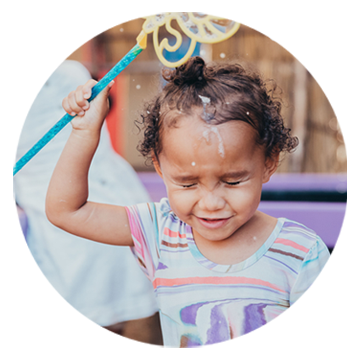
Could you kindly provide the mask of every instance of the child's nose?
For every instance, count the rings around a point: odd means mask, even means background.
[[[208,191],[203,194],[199,202],[199,206],[202,210],[209,211],[216,211],[224,208],[226,202],[222,196],[218,194],[214,191]]]

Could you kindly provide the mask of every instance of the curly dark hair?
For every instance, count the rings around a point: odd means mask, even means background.
[[[257,142],[265,147],[266,157],[272,157],[284,151],[290,152],[295,149],[298,144],[298,138],[290,136],[290,129],[285,127],[281,113],[281,100],[273,96],[277,87],[274,83],[270,90],[265,81],[255,72],[246,71],[240,64],[228,62],[206,64],[201,57],[192,57],[184,64],[174,70],[166,68],[162,71],[163,78],[168,82],[160,93],[153,100],[146,104],[142,117],[142,121],[136,121],[144,128],[144,139],[138,146],[138,150],[147,158],[158,157],[162,149],[161,138],[164,126],[175,126],[180,114],[190,114],[196,107],[200,108],[204,106],[201,96],[207,98],[211,101],[207,106],[207,111],[203,113],[208,116],[207,122],[214,125],[221,124],[231,120],[237,120],[246,122],[256,129],[258,136]]]

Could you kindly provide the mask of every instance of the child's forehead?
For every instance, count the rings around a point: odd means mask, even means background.
[[[244,154],[252,155],[257,147],[259,149],[258,134],[254,127],[242,120],[227,120],[217,124],[218,119],[216,118],[208,122],[202,117],[203,107],[198,107],[189,112],[176,109],[169,110],[163,115],[163,119],[160,136],[161,149],[160,153],[165,153],[170,160],[172,159],[194,157],[197,152],[204,153],[205,156],[213,156],[225,160],[224,158],[236,160],[240,152]]]
[[[242,169],[249,168],[251,164],[260,160],[260,155],[264,153],[254,139],[254,129],[249,125],[243,122],[235,121],[231,121],[218,125],[208,125],[198,117],[184,117],[179,119],[178,125],[165,131],[162,138],[162,150],[159,154],[159,161],[162,166],[166,165],[166,170],[169,174],[182,173],[186,171],[194,175],[202,171],[204,175],[221,174]]]
[[[257,145],[256,138],[257,134],[254,128],[245,122],[237,120],[231,120],[221,124],[209,124],[202,119],[199,112],[189,115],[179,115],[174,118],[171,126],[166,126],[162,135],[162,144],[163,150],[172,152],[180,152],[184,155],[188,153],[189,148],[193,150],[200,149],[211,152],[213,147],[215,147],[219,155],[224,156],[226,151],[229,155],[232,150],[240,151],[244,151],[245,147],[252,149]]]

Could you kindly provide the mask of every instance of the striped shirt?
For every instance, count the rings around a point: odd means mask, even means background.
[[[281,217],[268,239],[254,254],[244,261],[233,265],[220,265],[209,260],[200,253],[194,240],[191,227],[183,222],[171,211],[168,201],[165,197],[158,203],[148,203],[126,207],[134,243],[133,252],[143,270],[152,283],[159,306],[164,345],[174,347],[192,347],[225,341],[242,335],[254,330],[270,321],[287,309],[308,289],[320,272],[329,257],[329,252],[326,246],[315,232],[298,223]]]

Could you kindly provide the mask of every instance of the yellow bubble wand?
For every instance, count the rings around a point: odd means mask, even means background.
[[[187,12],[168,12],[146,17],[140,33],[136,39],[137,43],[107,74],[93,87],[91,96],[89,101],[93,100],[96,96],[138,56],[147,47],[147,35],[153,32],[153,41],[155,50],[158,57],[162,64],[168,67],[178,67],[189,59],[193,53],[197,43],[215,43],[223,41],[234,35],[239,28],[240,24],[230,20],[201,13]],[[17,161],[13,169],[13,176],[27,163],[75,117],[65,114],[26,154]],[[171,23],[174,19],[177,22],[181,29],[191,40],[188,51],[179,61],[173,62],[169,62],[163,55],[164,50],[174,52],[179,49],[183,41],[182,33],[172,27]],[[168,39],[164,38],[159,44],[159,27],[164,26],[171,35],[175,36],[176,40],[175,45],[170,45]]]

